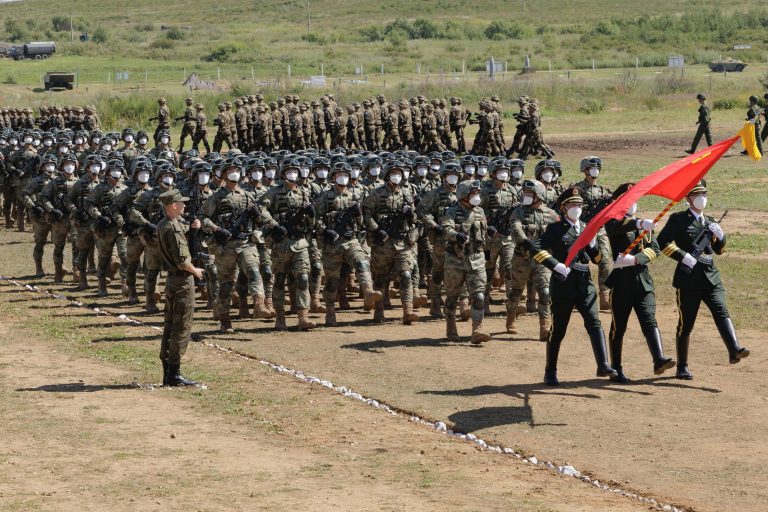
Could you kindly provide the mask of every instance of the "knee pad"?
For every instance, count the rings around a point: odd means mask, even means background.
[[[336,294],[338,290],[338,280],[336,279],[328,279],[325,284],[325,292],[332,295]]]
[[[412,276],[411,271],[405,270],[400,273],[400,278],[401,284],[403,284],[410,281]]]
[[[370,267],[367,261],[363,260],[362,260],[355,262],[356,270],[359,272],[363,272],[370,271]]]
[[[267,268],[262,271],[262,277],[265,282],[271,282],[273,278],[273,273],[272,275],[271,269]]]
[[[309,287],[309,279],[307,274],[303,273],[297,275],[296,282],[297,289],[303,291],[308,289]]]
[[[322,271],[322,263],[318,261],[312,263],[310,271],[311,275],[319,275]]]
[[[480,292],[477,293],[473,295],[472,307],[475,309],[484,309],[485,305],[485,297],[484,293]]]

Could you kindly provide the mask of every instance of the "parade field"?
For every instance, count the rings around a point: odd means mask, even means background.
[[[411,326],[400,325],[396,310],[387,312],[389,323],[374,326],[356,299],[350,311],[338,312],[339,327],[273,333],[271,321],[235,320],[236,335],[223,335],[200,301],[185,366],[187,374],[208,387],[187,392],[159,387],[157,352],[161,315],[147,315],[114,292],[108,299],[75,290],[73,282],[55,286],[50,278],[31,278],[30,234],[0,231],[4,265],[0,284],[2,421],[6,440],[0,450],[0,502],[2,510],[158,510],[172,506],[208,510],[274,510],[290,508],[349,510],[654,510],[657,506],[634,496],[687,511],[762,510],[766,501],[768,451],[763,434],[768,408],[762,377],[766,358],[764,318],[767,302],[765,161],[754,163],[734,148],[708,174],[712,215],[730,210],[723,226],[730,237],[729,250],[718,260],[739,338],[753,356],[732,366],[707,311],[701,312],[693,334],[689,363],[695,381],[655,376],[636,320],[631,320],[625,344],[624,370],[634,381],[626,386],[595,378],[589,343],[575,318],[562,348],[559,389],[542,385],[544,344],[536,340],[536,315],[519,319],[519,335],[505,334],[500,295],[494,294],[488,329],[494,339],[480,347],[468,343],[469,324],[459,322],[460,342],[445,342],[443,321],[425,320]],[[606,186],[637,178],[680,157],[690,132],[565,134],[548,138],[564,163],[564,182],[576,177],[573,164],[587,152],[603,156]],[[657,315],[667,351],[674,356],[674,331],[677,321],[670,259],[652,263],[659,303]],[[393,407],[397,415],[276,371],[261,361],[303,372]],[[498,454],[409,419],[414,415],[516,453]],[[736,117],[716,124],[716,140],[734,134],[741,124]],[[558,475],[557,467],[568,465],[599,483]],[[643,214],[655,214],[664,204],[653,199],[640,202]],[[610,314],[600,313],[604,326],[610,325]]]

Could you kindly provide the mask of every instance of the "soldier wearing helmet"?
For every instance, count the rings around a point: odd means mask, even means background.
[[[75,154],[67,154],[59,163],[59,175],[55,177],[44,187],[39,196],[39,204],[47,212],[49,221],[51,225],[51,237],[54,248],[53,253],[54,271],[54,283],[63,283],[64,250],[71,227],[70,220],[65,202],[67,194],[74,187],[78,180],[76,175],[78,164]],[[72,254],[72,263],[73,275],[76,270],[76,241],[73,235],[71,242]]]
[[[103,168],[106,164],[100,155],[94,153],[83,158],[83,164],[84,174],[69,191],[64,202],[67,209],[70,213],[73,227],[76,231],[78,282],[78,290],[88,289],[87,270],[88,261],[95,247],[95,240],[94,233],[91,227],[94,222],[86,210],[85,199],[99,184],[100,176]]]
[[[171,115],[165,99],[161,97],[157,99],[158,107],[157,115],[154,117],[149,119],[149,121],[156,120],[157,122],[157,126],[153,138],[156,144],[160,136],[161,131],[170,131],[170,123]]]
[[[563,187],[559,180],[562,175],[562,171],[560,162],[552,159],[538,161],[535,168],[535,178],[544,186],[546,194],[545,204],[551,208],[555,203],[557,198],[563,190]]]
[[[28,179],[21,192],[22,205],[29,211],[33,226],[34,239],[33,256],[35,267],[35,277],[41,277],[45,275],[42,264],[44,252],[44,247],[51,229],[51,225],[39,198],[42,191],[54,176],[57,168],[57,157],[53,154],[47,154],[40,159],[37,175]]]

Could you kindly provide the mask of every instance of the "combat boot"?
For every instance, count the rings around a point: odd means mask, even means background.
[[[471,317],[471,310],[468,299],[464,298],[459,301],[460,321],[464,322],[469,320]]]
[[[363,293],[364,301],[364,307],[369,310],[375,307],[377,302],[381,301],[382,297],[381,292],[374,290],[370,284],[362,284],[361,287]]]
[[[235,331],[232,325],[229,312],[224,312],[219,315],[220,326],[219,329],[222,334],[234,334]]]
[[[72,272],[71,277],[72,275],[72,282],[76,282],[76,283],[80,281],[80,271],[75,267]]]
[[[373,321],[375,323],[384,323],[385,321],[384,309],[385,305],[384,306],[384,301],[383,299],[375,303]]]
[[[546,318],[540,318],[539,321],[540,326],[539,341],[547,342],[551,329],[551,321],[548,317]]]
[[[239,318],[242,320],[249,318],[251,316],[249,311],[248,300],[247,296],[243,295],[238,295],[238,302]]]
[[[599,294],[599,307],[600,311],[611,311],[610,296],[610,292],[607,290],[601,290]]]
[[[78,279],[79,277],[78,284],[78,285],[76,289],[80,291],[87,290],[89,287],[87,280],[87,274],[84,272],[79,274]]]
[[[130,291],[130,290],[127,284],[126,279],[122,278],[124,279],[121,279],[121,293],[124,298],[125,298],[129,297]]]
[[[413,300],[413,305],[414,309],[418,309],[423,306],[427,304],[430,300],[424,295],[420,294],[416,294]]]
[[[257,294],[253,296],[253,312],[252,319],[269,319],[274,317],[274,313],[265,307],[264,298]]]
[[[180,373],[180,364],[168,363],[168,380],[167,385],[172,387],[183,386],[196,386],[198,382],[187,379]]]
[[[45,272],[42,265],[42,257],[35,257],[35,276],[33,277],[40,278],[45,276]]]
[[[97,296],[100,297],[105,297],[108,295],[107,286],[107,282],[106,276],[98,276],[98,287]]]
[[[419,315],[413,312],[413,302],[403,302],[403,316],[402,321],[404,325],[410,325],[414,322],[418,322],[420,319]]]
[[[338,324],[336,318],[335,304],[330,302],[326,301],[326,305],[325,324],[326,327],[336,327]]]
[[[316,324],[309,319],[309,314],[308,310],[304,309],[297,309],[298,323],[298,328],[303,331],[307,331],[316,328]],[[325,308],[322,309],[325,311]]]
[[[518,334],[518,330],[516,324],[516,311],[508,311],[506,315],[506,332],[510,334]]]
[[[285,311],[283,306],[277,306],[275,309],[276,316],[275,317],[275,325],[274,329],[278,331],[283,331],[287,330],[285,315]]]
[[[168,383],[168,365],[167,361],[163,360],[162,359],[163,374],[163,378],[162,385],[167,387]]]
[[[444,314],[441,307],[441,302],[439,297],[434,297],[431,302],[429,314],[432,318],[440,319],[444,317]],[[455,316],[453,320],[455,323]]]
[[[455,315],[451,317],[446,317],[446,337],[448,341],[460,341],[460,337],[458,333]]]
[[[135,285],[129,285],[128,288],[128,304],[133,305],[138,304],[139,302],[138,294]]]
[[[16,232],[25,232],[25,220],[24,215],[20,215],[18,219],[17,228]]]
[[[55,266],[54,275],[54,283],[59,284],[63,282],[64,272],[63,268],[61,263],[55,263],[54,266]]]
[[[310,298],[310,313],[325,313],[326,309],[321,303],[318,294],[312,294]]]
[[[518,304],[515,308],[516,315],[519,316],[524,315],[528,313],[527,306],[523,304]]]
[[[160,312],[160,311],[155,301],[153,293],[145,293],[145,305],[144,309],[146,313],[151,314],[156,314]]]
[[[120,261],[118,260],[112,260],[109,269],[109,278],[114,281],[115,276],[119,271],[121,267]]]
[[[472,328],[471,343],[477,345],[488,341],[491,339],[491,335],[483,331],[482,328],[483,318],[472,318]]]
[[[267,310],[271,316],[268,318],[274,318],[276,313],[274,308],[272,299],[271,297],[267,297],[266,299],[265,297],[264,305]]]

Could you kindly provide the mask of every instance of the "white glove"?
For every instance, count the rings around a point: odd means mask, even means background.
[[[615,268],[621,268],[628,267],[636,265],[636,259],[634,255],[625,255],[621,252],[617,257],[617,258],[614,264]]]
[[[682,263],[688,267],[692,269],[693,269],[697,262],[697,261],[694,257],[687,253],[686,253],[682,260]]]
[[[707,226],[708,228],[718,240],[722,240],[724,238],[724,234],[723,230],[719,224],[715,223],[712,223]]]
[[[570,267],[566,267],[563,263],[559,263],[554,267],[554,271],[562,275],[562,276],[567,278],[571,270]]]
[[[596,247],[597,243],[596,237],[592,237],[594,238],[588,244],[590,248],[592,248]]]
[[[638,219],[637,222],[637,229],[641,229],[649,232],[656,228],[656,224],[652,221],[654,220],[646,219]]]

